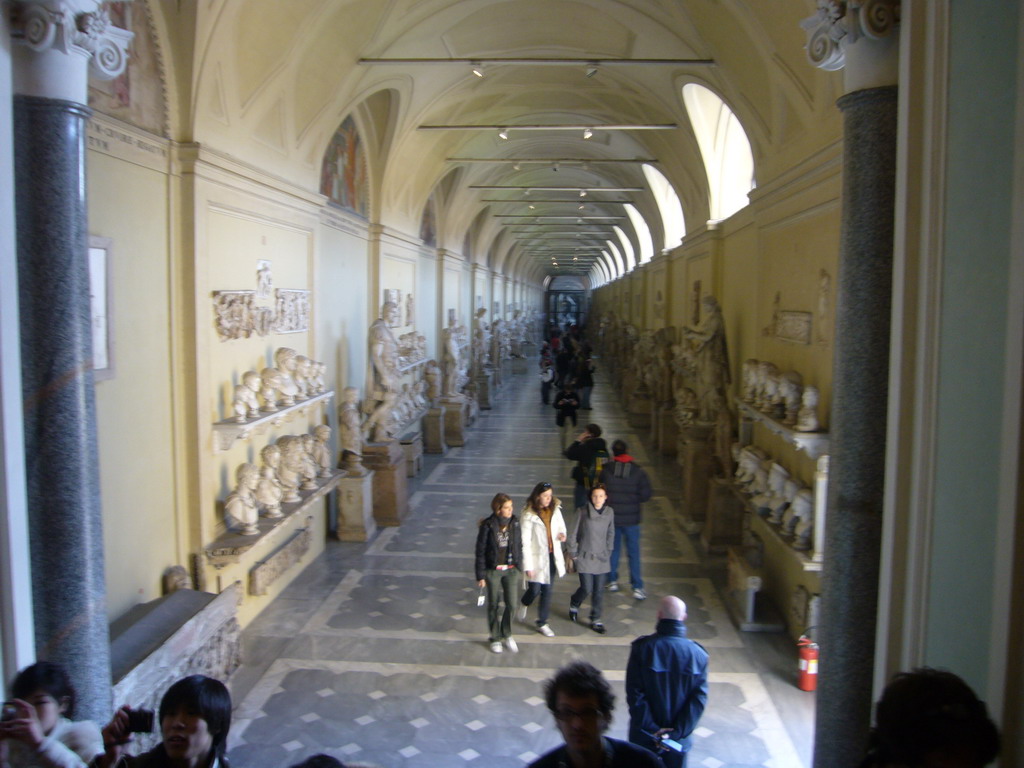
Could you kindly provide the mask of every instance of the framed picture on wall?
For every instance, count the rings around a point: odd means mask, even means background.
[[[88,259],[90,298],[90,309],[94,381],[110,380],[115,376],[111,278],[112,239],[98,236],[89,236]]]

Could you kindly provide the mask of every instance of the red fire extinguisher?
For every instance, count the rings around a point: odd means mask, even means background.
[[[798,688],[803,691],[815,691],[817,683],[819,652],[819,646],[805,635],[801,635],[798,641],[799,661]]]

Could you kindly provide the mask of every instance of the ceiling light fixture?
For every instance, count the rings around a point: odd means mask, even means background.
[[[583,189],[580,189],[579,194],[579,198],[583,198],[587,196],[587,190]]]
[[[470,61],[472,74],[480,78],[484,78],[484,74],[481,62],[477,61]]]
[[[521,165],[517,162],[516,162],[512,164],[512,166],[513,170],[517,171],[521,170]]]
[[[593,136],[593,132],[591,128],[588,127],[583,130],[583,139],[585,140],[589,139]]]
[[[508,140],[509,136],[508,135],[508,128],[501,128],[498,134],[499,138],[503,140]]]
[[[598,63],[595,61],[588,63],[585,69],[585,77],[590,78],[594,77],[598,72]]]

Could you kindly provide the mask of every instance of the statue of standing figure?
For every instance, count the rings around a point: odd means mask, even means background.
[[[699,404],[699,420],[705,422],[716,422],[718,404],[725,401],[727,388],[731,381],[728,364],[728,357],[724,321],[718,302],[713,296],[708,295],[701,299],[705,317],[698,327],[688,327],[685,332],[686,337],[693,343],[693,351],[697,377],[697,392]]]
[[[392,330],[398,322],[399,305],[389,300],[382,305],[380,316],[369,328],[369,354],[372,366],[371,371],[371,387],[368,399],[377,405],[372,407],[369,417],[363,426],[364,432],[376,442],[383,442],[394,436],[389,432],[392,422],[392,411],[400,392],[399,383],[398,356],[399,344]]]

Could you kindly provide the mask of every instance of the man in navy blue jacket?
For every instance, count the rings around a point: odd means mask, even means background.
[[[676,596],[667,596],[660,602],[656,633],[639,638],[632,643],[626,674],[626,695],[630,714],[629,741],[658,752],[667,768],[685,768],[687,755],[692,745],[692,734],[705,708],[708,691],[707,676],[708,654],[700,644],[687,638],[685,620],[687,615],[685,603]],[[680,750],[664,746],[662,738],[678,743]]]

